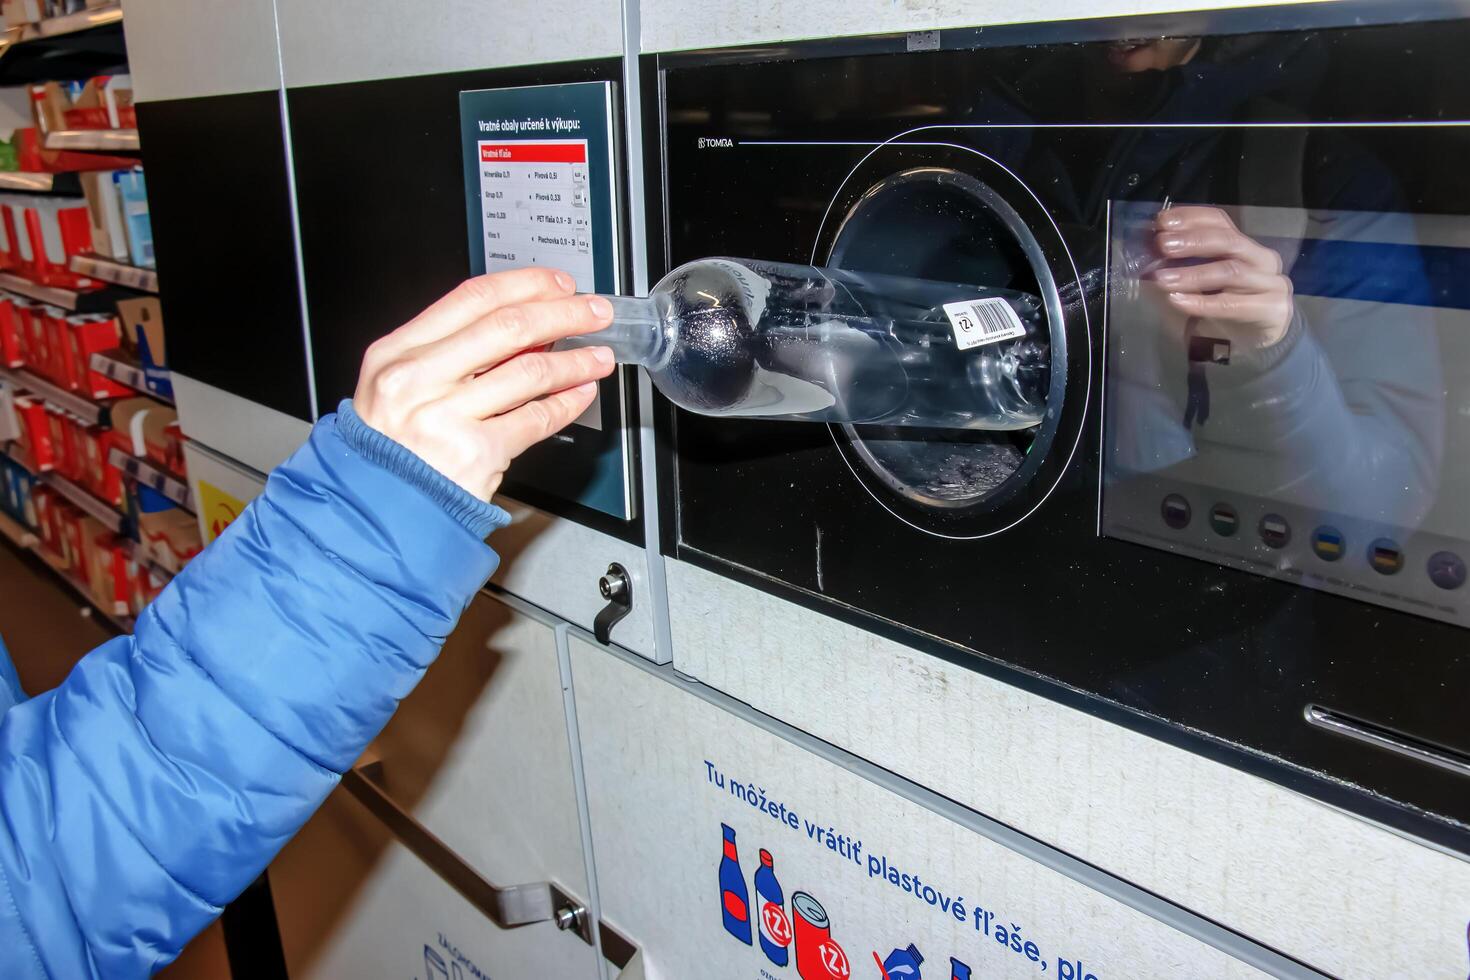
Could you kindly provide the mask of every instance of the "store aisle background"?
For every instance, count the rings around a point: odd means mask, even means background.
[[[117,634],[84,612],[75,595],[66,589],[37,558],[22,555],[8,545],[0,544],[0,635],[12,655],[25,692],[33,695],[58,685],[83,654]],[[184,950],[177,961],[158,975],[166,980],[226,980],[230,977],[221,928],[216,922]]]

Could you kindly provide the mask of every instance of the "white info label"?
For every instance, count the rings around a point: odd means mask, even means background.
[[[992,297],[945,304],[943,309],[951,325],[958,350],[963,350],[1025,336],[1025,327],[1013,309],[1004,299]]]
[[[595,292],[587,140],[541,141],[479,142],[479,166],[486,272],[494,272],[536,265],[553,266],[572,274],[580,291]]]

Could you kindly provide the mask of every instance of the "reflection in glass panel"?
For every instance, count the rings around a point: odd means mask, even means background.
[[[1470,325],[1470,218],[1452,215],[1114,201],[1110,221],[1103,533],[1467,626],[1466,562],[1470,559]]]

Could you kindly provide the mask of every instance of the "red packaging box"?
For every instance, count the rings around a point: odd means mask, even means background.
[[[84,477],[82,462],[84,458],[77,444],[78,438],[78,428],[73,418],[57,408],[47,405],[46,409],[47,423],[50,432],[55,472],[73,482],[81,482]]]
[[[197,518],[180,508],[174,507],[166,510],[138,515],[139,539],[147,556],[171,574],[177,574],[191,558],[199,553],[203,548]]]
[[[77,390],[81,382],[76,378],[71,359],[67,355],[67,333],[69,329],[66,312],[56,307],[46,307],[41,317],[45,338],[45,375],[55,383],[69,390]]]
[[[87,315],[75,315],[67,318],[64,334],[67,353],[72,375],[77,379],[77,389],[83,396],[95,399],[119,398],[134,394],[131,389],[91,369],[91,354],[117,349],[121,342],[121,326],[116,317],[99,314]]]
[[[96,522],[74,506],[67,503],[61,513],[60,527],[62,548],[62,556],[68,568],[85,578],[86,562],[87,521]]]
[[[43,402],[24,395],[17,395],[14,399],[15,410],[22,429],[22,435],[19,441],[22,452],[28,456],[34,472],[45,472],[55,468],[57,461],[56,451],[46,410]]]
[[[133,565],[120,538],[106,529],[94,519],[88,517],[82,522],[86,554],[83,567],[87,583],[93,598],[100,607],[120,616],[131,612]]]
[[[14,368],[23,366],[25,362],[23,338],[24,326],[19,304],[7,296],[0,296],[0,363],[7,367]]]
[[[30,304],[21,318],[26,330],[26,360],[29,368],[39,374],[45,375],[49,373],[50,356],[49,339],[46,327],[47,307],[37,304]]]
[[[69,288],[90,286],[91,280],[72,272],[68,265],[70,256],[91,250],[90,218],[84,198],[34,198],[18,210],[17,225],[21,272],[41,284]]]
[[[112,431],[95,426],[79,428],[78,441],[83,459],[84,484],[88,490],[112,506],[121,505],[123,498],[123,473],[110,463],[110,450],[121,443]]]
[[[133,586],[131,600],[131,613],[135,616],[140,615],[146,606],[156,599],[167,584],[167,580],[154,575],[147,565],[142,563],[134,563]]]
[[[53,511],[58,500],[53,491],[46,487],[38,485],[32,491],[32,503],[35,515],[35,528],[42,540],[52,551],[56,551],[55,540],[55,528]]]

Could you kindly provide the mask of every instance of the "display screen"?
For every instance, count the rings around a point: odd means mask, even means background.
[[[461,150],[464,158],[466,211],[472,273],[476,275],[533,266],[550,266],[571,274],[581,292],[617,293],[621,285],[614,143],[614,86],[609,82],[583,82],[460,92]],[[573,502],[622,520],[634,515],[631,451],[624,416],[623,372],[618,372],[599,386],[598,397],[576,423],[519,457],[508,474],[507,491]]]
[[[1109,216],[1106,397],[1101,526],[1102,534],[1460,625],[1470,626],[1470,253],[1470,217],[1451,215],[1114,201]]]

